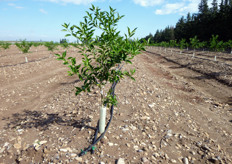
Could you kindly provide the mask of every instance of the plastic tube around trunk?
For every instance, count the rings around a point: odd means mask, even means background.
[[[104,106],[103,105],[100,109],[100,114],[99,129],[99,133],[103,133],[105,131],[105,127],[106,113],[106,107]]]

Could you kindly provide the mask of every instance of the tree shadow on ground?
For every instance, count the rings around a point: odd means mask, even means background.
[[[232,97],[228,97],[227,102],[228,105],[232,105]],[[232,112],[232,109],[231,110]]]
[[[13,117],[3,118],[3,120],[10,122],[4,127],[7,129],[11,128],[12,129],[24,129],[37,128],[40,130],[47,130],[49,127],[50,126],[55,124],[63,126],[70,126],[78,128],[86,128],[95,130],[97,128],[88,126],[87,123],[91,122],[92,121],[88,118],[81,118],[80,120],[76,120],[75,117],[69,116],[69,117],[65,115],[60,116],[59,114],[55,113],[46,113],[38,111],[32,111],[26,110],[22,112],[24,113],[16,113],[11,116]]]

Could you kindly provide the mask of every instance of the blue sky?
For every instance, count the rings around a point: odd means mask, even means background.
[[[109,6],[116,9],[120,14],[125,16],[118,25],[118,28],[123,35],[127,30],[127,26],[131,28],[138,27],[135,37],[138,38],[144,37],[150,33],[154,34],[157,29],[163,29],[167,26],[170,25],[174,26],[175,24],[182,15],[186,16],[187,12],[194,13],[198,12],[198,5],[201,0],[128,0],[0,0],[0,40],[20,40],[27,39],[25,40],[59,41],[66,33],[61,31],[63,23],[69,23],[78,25],[79,23],[85,15],[85,11],[89,9],[91,3],[99,7],[104,10],[108,10]],[[68,40],[72,41],[76,39],[69,37]]]

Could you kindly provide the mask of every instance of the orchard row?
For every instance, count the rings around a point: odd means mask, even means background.
[[[165,42],[165,41],[158,43],[154,43],[150,45],[156,46],[178,48],[183,49],[187,48],[188,49],[190,48],[194,50],[198,49],[203,50],[209,50],[218,52],[225,51],[230,51],[232,55],[232,40],[225,42],[218,40],[218,35],[212,35],[211,39],[207,42],[208,41],[204,41],[200,42],[196,35],[195,37],[189,39],[189,41],[182,39],[178,42],[175,40],[170,40],[169,42]]]
[[[47,47],[49,51],[55,51],[58,46],[62,46],[64,48],[68,48],[70,46],[77,47],[78,44],[76,43],[57,43],[50,41],[52,42],[28,42],[24,40],[24,41],[14,43],[14,44],[7,42],[0,42],[0,50],[3,49],[7,50],[8,49],[9,49],[11,45],[16,45],[21,52],[24,53],[28,53],[31,47],[34,46],[34,47],[43,46]]]

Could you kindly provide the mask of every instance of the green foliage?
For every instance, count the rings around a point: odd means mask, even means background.
[[[205,41],[201,42],[199,42],[199,46],[198,44],[199,48],[206,48],[207,46],[207,42]]]
[[[69,44],[67,43],[63,43],[59,44],[64,48],[67,49],[69,46]]]
[[[60,39],[60,44],[64,43],[68,43],[67,40],[68,39]]]
[[[226,48],[230,48],[231,52],[232,50],[232,40],[228,40],[230,41],[226,42],[225,46]]]
[[[220,51],[224,49],[223,46],[223,41],[218,41],[218,35],[214,36],[216,35],[212,35],[212,37],[210,41],[210,49],[216,51]]]
[[[76,43],[70,43],[70,45],[76,48],[78,47],[78,44]]]
[[[2,42],[0,45],[0,47],[1,47],[6,50],[6,49],[10,49],[9,48],[11,44],[11,43],[6,42]]]
[[[44,46],[48,48],[48,50],[53,52],[56,48],[58,45],[56,44],[52,41],[50,42],[46,42],[45,41]]]
[[[21,41],[23,42],[18,43],[18,42],[14,44],[23,52],[21,53],[28,53],[30,48],[32,45],[32,43],[30,42],[26,42],[26,40]]]
[[[104,88],[105,84],[109,83],[113,83],[115,81],[119,81],[125,76],[127,76],[134,80],[132,76],[135,72],[135,70],[125,71],[118,69],[119,64],[128,63],[132,64],[131,60],[144,49],[144,45],[137,40],[131,40],[131,38],[135,33],[136,29],[132,30],[128,27],[128,34],[125,34],[125,37],[121,36],[119,31],[117,31],[117,24],[124,16],[119,15],[116,11],[117,10],[110,7],[110,11],[103,11],[99,8],[92,5],[90,11],[86,11],[87,15],[84,17],[84,21],[77,25],[63,24],[64,29],[62,30],[69,32],[66,36],[74,36],[82,43],[78,45],[82,58],[82,63],[76,63],[76,58],[72,57],[66,58],[66,51],[62,54],[55,54],[58,56],[58,60],[62,60],[71,70],[67,72],[70,76],[77,75],[78,77],[83,83],[81,87],[76,87],[76,95],[84,91],[90,92],[93,87],[96,86],[100,89],[101,93],[101,103],[104,104],[112,105],[112,104],[116,105],[117,101],[116,96],[111,96],[111,89],[110,89],[104,93]],[[101,31],[101,35],[96,35],[96,30]]]
[[[185,39],[181,39],[180,43],[179,41],[179,46],[181,50],[185,48],[187,44]]]
[[[195,50],[195,49],[199,48],[199,39],[198,41],[197,36],[193,37],[195,38],[190,38],[191,47]]]
[[[171,48],[172,47],[176,47],[177,45],[177,44],[176,40],[170,40],[169,44]]]
[[[169,43],[164,41],[160,43],[160,46],[165,47],[169,47]]]
[[[199,3],[199,12],[191,14],[189,13],[184,17],[182,15],[176,23],[175,27],[169,27],[155,31],[144,37],[146,39],[151,38],[152,43],[160,42],[164,41],[168,42],[171,40],[177,40],[178,42],[182,39],[186,39],[188,41],[196,35],[200,41],[209,41],[212,35],[219,35],[221,40],[225,42],[232,39],[232,29],[231,31],[232,23],[232,0],[220,0],[220,5],[218,5],[217,0],[213,0],[211,4],[213,4],[208,6],[207,0],[200,0]]]
[[[34,42],[31,44],[35,47],[39,47],[38,46],[42,45],[42,44],[38,42]]]

